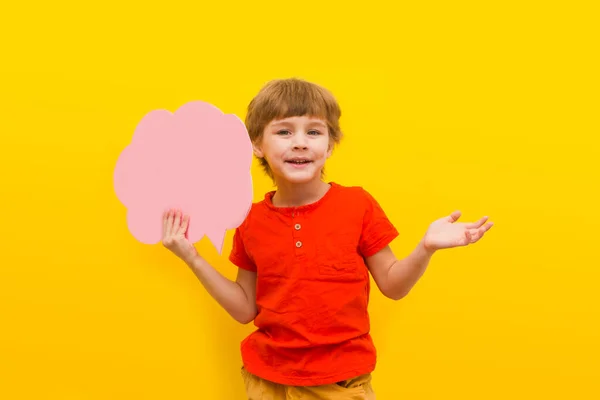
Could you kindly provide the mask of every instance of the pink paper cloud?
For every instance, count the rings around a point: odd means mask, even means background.
[[[179,208],[190,216],[188,238],[193,244],[206,236],[221,254],[226,230],[238,227],[246,217],[252,204],[253,191],[251,174],[252,146],[245,126],[239,118],[232,114],[225,114],[213,105],[200,101],[194,101],[183,105],[174,113],[164,110],[154,110],[145,115],[136,128],[131,142],[120,154],[114,172],[114,187],[117,197],[127,209],[127,227],[138,241],[147,244],[156,244],[162,240],[162,215],[167,208]]]

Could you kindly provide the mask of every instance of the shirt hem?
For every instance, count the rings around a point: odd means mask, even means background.
[[[275,374],[264,371],[255,370],[252,365],[244,364],[244,368],[250,373],[262,379],[278,384],[290,386],[318,386],[332,384],[359,376],[372,373],[375,369],[376,363],[367,365],[356,369],[334,374],[334,375],[310,377],[294,377]]]
[[[366,257],[372,256],[383,249],[390,244],[394,240],[399,237],[399,232],[394,229],[389,232],[388,234],[383,237],[375,244],[365,251],[363,255]]]
[[[251,272],[257,272],[257,270],[254,266],[246,264],[236,257],[234,256],[230,256],[229,259],[230,262],[237,267]]]

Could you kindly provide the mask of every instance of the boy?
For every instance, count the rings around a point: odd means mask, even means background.
[[[376,351],[369,333],[368,303],[370,287],[369,272],[382,293],[389,298],[397,300],[405,296],[422,276],[435,250],[475,243],[491,226],[486,217],[472,224],[457,223],[459,212],[433,222],[415,250],[406,258],[397,260],[389,245],[399,234],[373,197],[360,187],[347,187],[323,180],[324,166],[342,135],[339,125],[340,109],[331,93],[318,85],[298,79],[283,79],[269,82],[249,104],[246,123],[256,156],[267,174],[274,180],[277,190],[267,193],[263,200],[253,205],[246,219],[236,230],[229,260],[238,267],[237,280],[233,282],[222,276],[201,257],[185,236],[190,217],[170,209],[164,216],[164,245],[186,263],[217,302],[240,323],[254,322],[258,329],[243,341],[241,347],[243,362],[242,373],[249,399],[375,399],[370,377],[376,363]]]

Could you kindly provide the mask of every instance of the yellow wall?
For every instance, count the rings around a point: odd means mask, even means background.
[[[172,110],[190,100],[204,100],[243,118],[246,105],[263,83],[272,78],[298,76],[329,86],[341,102],[346,139],[328,165],[328,178],[344,184],[362,185],[375,195],[403,235],[392,245],[398,256],[407,255],[433,220],[459,208],[467,221],[488,214],[496,225],[476,247],[441,252],[410,296],[394,304],[375,291],[371,307],[373,331],[380,357],[374,383],[381,399],[585,399],[600,398],[598,269],[598,165],[599,153],[597,11],[584,3],[547,4],[442,2],[390,7],[382,2],[368,2],[356,10],[340,1],[285,6],[282,2],[201,5],[141,2],[133,7],[122,1],[107,5],[62,4],[3,6],[0,32],[3,38],[0,72],[1,195],[0,310],[0,399],[243,399],[238,344],[253,326],[239,326],[215,304],[189,270],[162,247],[141,245],[127,232],[124,209],[113,192],[112,172],[118,155],[129,142],[138,121],[156,107]],[[197,247],[225,275],[234,279],[236,269],[225,260],[231,246],[231,231],[221,258],[205,239]],[[255,199],[272,187],[255,166]]]

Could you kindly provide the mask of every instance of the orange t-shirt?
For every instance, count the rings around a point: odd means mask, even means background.
[[[256,299],[258,311],[254,324],[258,329],[241,342],[241,349],[244,366],[250,372],[265,379],[285,385],[308,386],[334,383],[373,371],[376,363],[376,351],[370,335],[370,323],[367,309],[370,289],[369,273],[363,258],[378,252],[399,235],[373,197],[361,187],[347,187],[331,182],[329,191],[319,201],[305,206],[285,208],[274,206],[271,201],[274,192],[269,192],[261,202],[254,203],[246,219],[235,231],[232,251],[229,258],[237,267],[257,272],[257,286]]]

